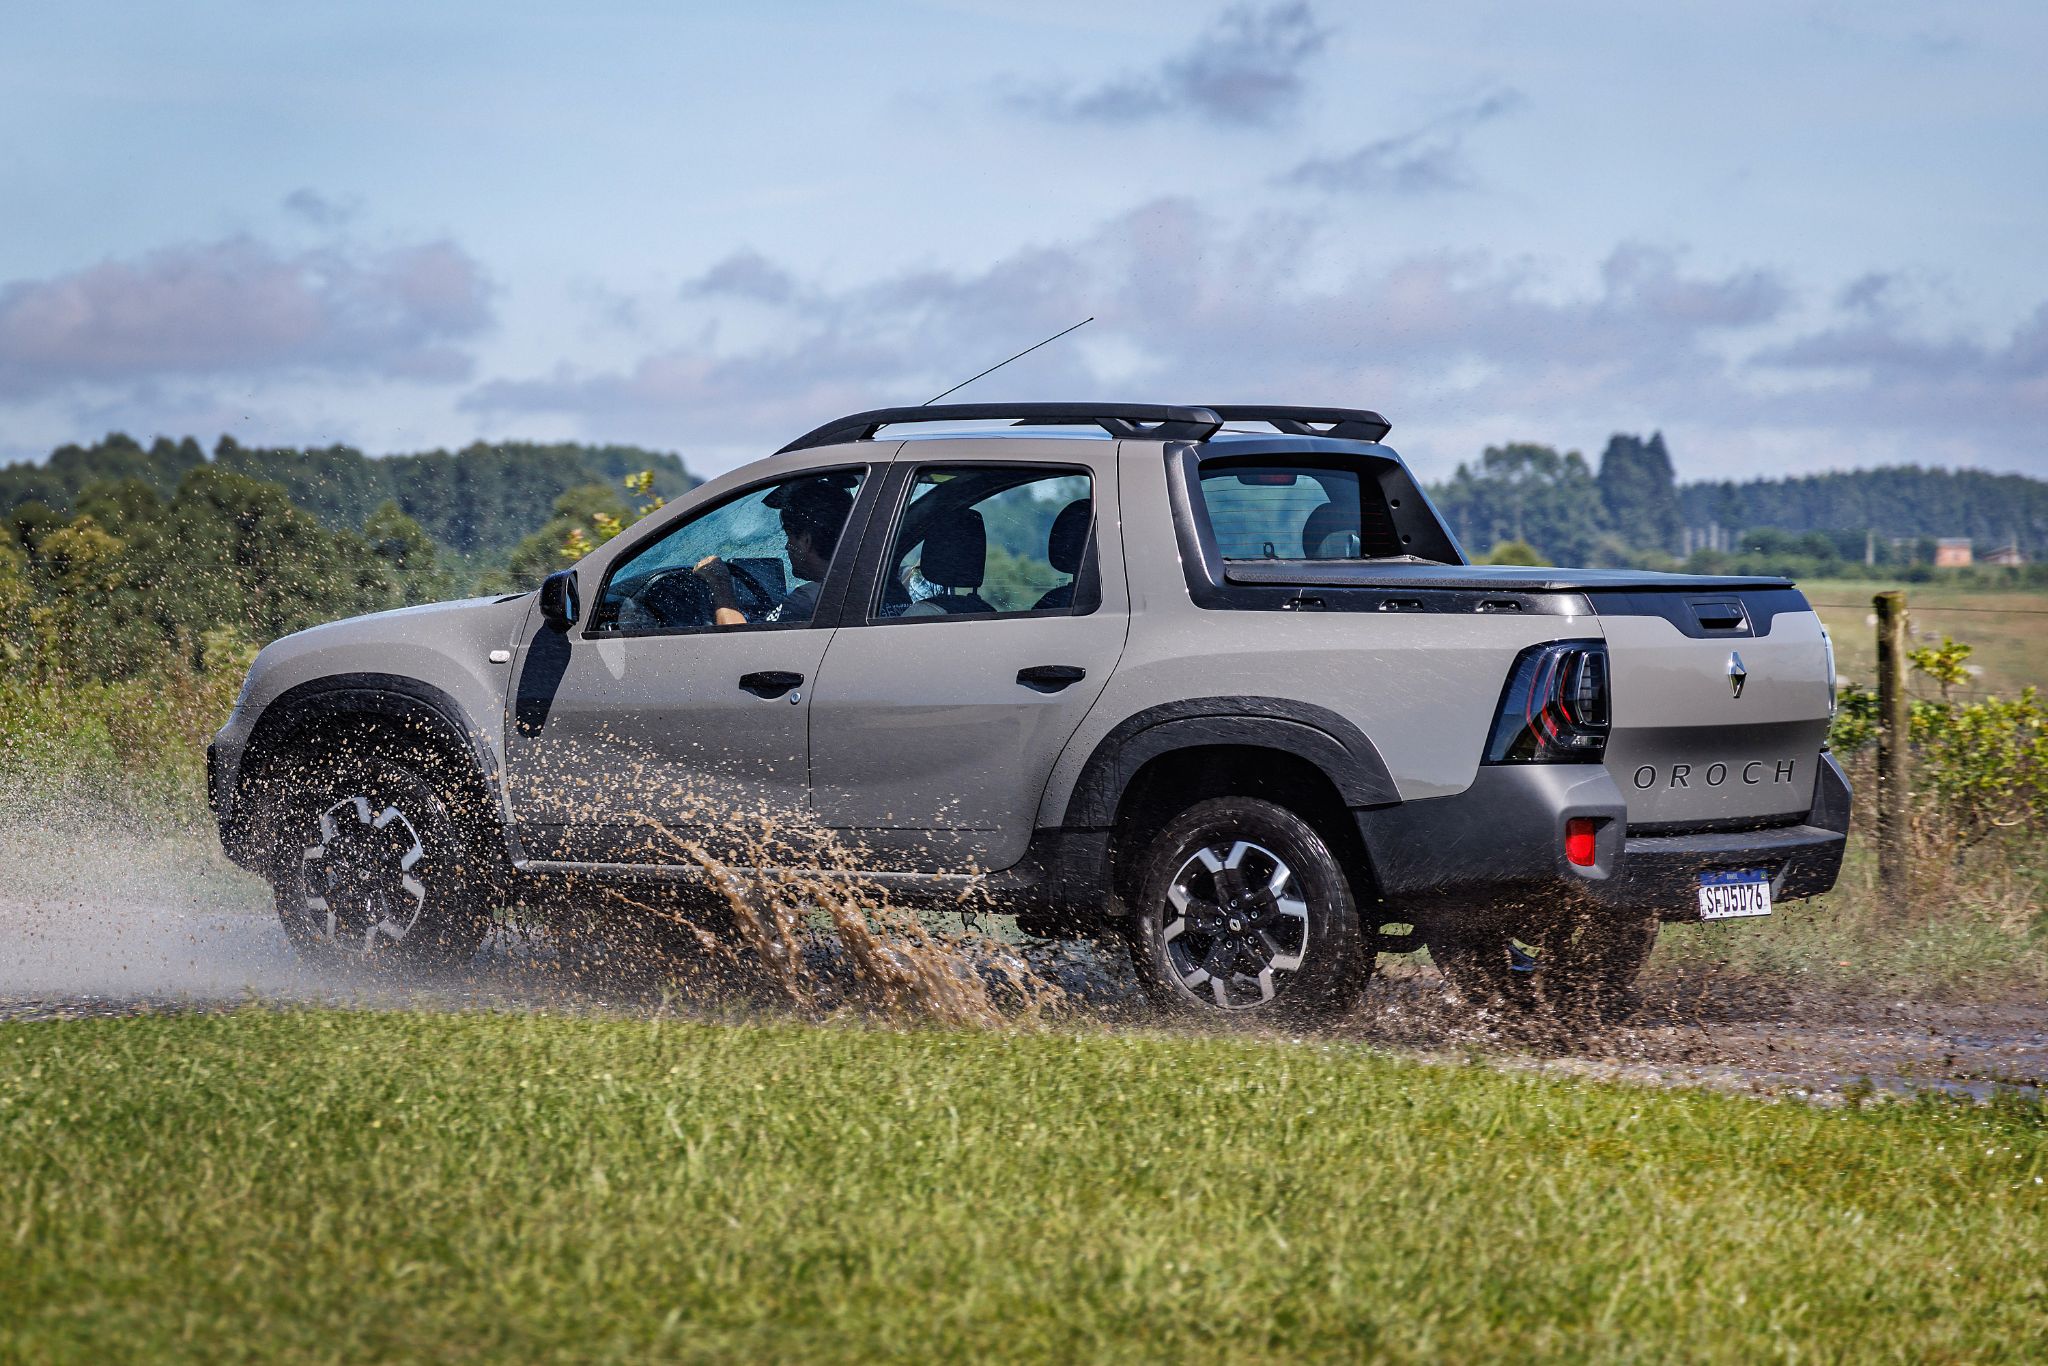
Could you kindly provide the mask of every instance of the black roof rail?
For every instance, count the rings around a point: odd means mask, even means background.
[[[1183,406],[1113,403],[985,403],[886,408],[847,415],[820,426],[782,447],[778,454],[873,438],[881,427],[901,424],[993,420],[1038,426],[1098,426],[1117,439],[1205,441],[1227,422],[1259,422],[1287,434],[1378,443],[1392,426],[1381,414],[1367,410],[1275,405],[1229,405]]]
[[[1201,407],[1116,403],[989,403],[936,405],[875,409],[839,418],[818,427],[782,447],[780,453],[874,438],[877,429],[889,425],[1004,419],[1020,425],[1097,425],[1117,438],[1204,441],[1223,424],[1217,410]]]
[[[1391,430],[1391,423],[1380,414],[1371,410],[1254,404],[1250,405],[1208,405],[1225,422],[1261,422],[1287,434],[1331,437],[1335,439],[1379,442]]]

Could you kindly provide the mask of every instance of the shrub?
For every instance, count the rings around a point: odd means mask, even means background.
[[[1915,670],[1936,682],[1942,699],[1913,702],[1910,715],[1916,809],[1923,825],[1939,825],[1945,841],[1960,849],[1975,845],[2004,830],[2038,826],[2048,820],[2048,712],[2031,686],[2014,699],[1988,698],[1965,702],[1953,701],[1953,689],[1970,676],[1966,662],[1972,647],[1945,637],[1940,646],[1912,650],[1908,657]],[[1829,736],[1832,749],[1840,755],[1853,755],[1874,743],[1879,731],[1878,697],[1873,692],[1851,683],[1842,690]]]
[[[1520,566],[1539,567],[1547,563],[1541,553],[1524,540],[1509,540],[1495,544],[1486,560],[1487,564],[1499,566]]]
[[[2001,830],[2038,824],[2048,812],[2048,715],[2031,687],[2014,700],[1991,698],[1965,704],[1924,702],[1913,707],[1912,724],[1915,759],[1914,786],[1946,820],[1952,836],[1962,845],[1975,844]]]

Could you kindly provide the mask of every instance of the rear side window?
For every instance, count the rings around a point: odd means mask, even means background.
[[[1350,559],[1395,557],[1406,553],[1378,483],[1362,479],[1355,470],[1283,462],[1200,466],[1200,488],[1220,554],[1227,559]]]
[[[928,467],[917,473],[899,521],[875,613],[878,618],[986,617],[1025,614],[1067,615],[1086,610],[1093,509],[1090,475],[1062,467],[987,465]]]

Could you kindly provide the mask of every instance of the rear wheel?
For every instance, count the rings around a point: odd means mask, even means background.
[[[1529,922],[1526,917],[1481,916],[1425,928],[1422,937],[1440,971],[1466,1003],[1569,1024],[1612,1023],[1626,1016],[1635,1004],[1633,985],[1653,950],[1660,922],[1655,915],[1597,908],[1572,908]]]
[[[473,955],[491,924],[483,881],[448,803],[427,777],[409,765],[380,757],[310,759],[292,766],[289,782],[274,778],[261,786],[270,793],[271,867],[276,908],[287,935],[301,951],[379,967],[434,967],[461,964]]]
[[[1199,802],[1172,820],[1147,843],[1140,857],[1137,898],[1127,925],[1135,972],[1151,1000],[1163,1009],[1192,1019],[1225,1015],[1283,1020],[1311,1020],[1332,1017],[1355,1004],[1371,972],[1375,955],[1365,937],[1348,880],[1328,845],[1312,825],[1284,807],[1256,798],[1226,797]]]

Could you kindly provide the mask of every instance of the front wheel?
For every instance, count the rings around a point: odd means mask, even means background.
[[[474,954],[490,925],[488,905],[459,824],[437,788],[416,769],[387,758],[310,759],[292,766],[289,782],[273,780],[263,785],[276,795],[270,807],[272,880],[277,913],[290,941],[303,952],[378,967],[444,967],[465,962]]]
[[[1338,1015],[1355,1003],[1365,986],[1376,957],[1363,931],[1350,883],[1327,843],[1312,825],[1278,804],[1251,797],[1223,797],[1197,803],[1169,822],[1142,850],[1137,893],[1127,926],[1135,973],[1154,1004],[1188,1019],[1229,1015],[1280,1020],[1318,1020]]]
[[[1520,918],[1482,915],[1423,928],[1423,937],[1434,962],[1455,991],[1469,1004],[1567,1024],[1615,1023],[1635,1007],[1634,984],[1654,948],[1660,923],[1654,914],[1588,907],[1561,909],[1527,924]]]

